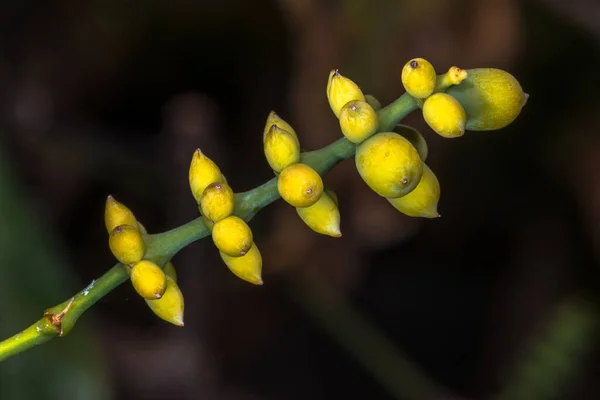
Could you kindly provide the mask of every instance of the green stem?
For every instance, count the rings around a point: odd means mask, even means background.
[[[0,361],[1,361],[37,345],[44,343],[55,337],[66,335],[73,327],[78,318],[89,308],[119,285],[128,279],[128,272],[121,264],[117,264],[73,297],[45,312],[43,318],[17,335],[0,342]],[[169,231],[146,236],[147,251],[144,258],[151,260],[162,266],[179,251],[191,243],[209,235],[209,231],[201,217]],[[260,210],[280,198],[277,188],[277,177],[259,186],[249,191],[236,194],[236,214],[248,221],[254,217]],[[326,174],[338,163],[354,155],[356,146],[345,138],[341,138],[324,148],[302,154],[302,161],[313,168],[322,175]],[[404,94],[392,103],[379,111],[380,131],[389,131],[407,115],[418,107],[411,95]],[[51,318],[61,316],[57,324],[50,323]]]

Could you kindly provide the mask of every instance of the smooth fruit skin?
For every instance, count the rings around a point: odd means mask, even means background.
[[[421,159],[424,163],[427,159],[428,155],[428,146],[426,141],[422,134],[416,129],[408,125],[399,124],[394,128],[394,132],[399,134],[405,138],[416,148]]]
[[[316,203],[322,195],[324,188],[322,179],[317,172],[306,164],[298,163],[288,167],[281,172],[278,178],[278,191],[284,201],[295,207],[308,207]]]
[[[418,152],[410,142],[399,134],[392,132],[381,132],[371,137],[357,147],[355,158],[356,167],[360,175],[370,188],[382,197],[396,198],[410,193],[417,185],[421,179],[423,168]]]
[[[284,130],[274,125],[268,131],[264,141],[264,154],[271,168],[276,172],[280,172],[287,167],[300,161],[300,155],[301,151],[298,139],[285,130]]]
[[[379,126],[378,117],[376,111],[366,101],[354,100],[345,104],[340,111],[339,120],[341,130],[344,136],[353,143],[361,143],[369,137],[376,133]]]
[[[464,134],[466,122],[466,113],[459,101],[453,97],[445,93],[436,93],[427,98],[424,103],[422,112],[424,119],[431,129],[441,136],[447,138],[457,138]]]
[[[163,269],[164,272],[166,276],[170,277],[172,279],[176,282],[177,282],[177,274],[174,266],[172,262],[170,261],[166,263]]]
[[[183,295],[175,280],[168,276],[166,278],[166,289],[161,298],[152,300],[145,300],[152,312],[160,318],[172,324],[180,327],[184,327],[184,300]]]
[[[396,209],[404,214],[412,217],[435,218],[440,216],[437,210],[440,194],[440,185],[436,176],[430,168],[425,164],[423,164],[423,175],[418,185],[413,191],[402,197],[388,200]]]
[[[317,202],[311,206],[303,208],[297,208],[297,213],[307,226],[317,233],[334,237],[341,237],[342,235],[340,228],[340,213],[336,201],[330,197],[326,190]]]
[[[263,132],[263,144],[269,131],[274,125],[278,128],[288,132],[290,134],[298,141],[298,137],[297,134],[292,126],[273,111],[271,111],[268,116]]]
[[[109,248],[117,260],[123,264],[130,265],[139,262],[143,258],[146,249],[142,235],[136,225],[136,227],[129,225],[120,225],[111,232],[109,236]]]
[[[215,223],[212,229],[212,234],[213,242],[220,251],[232,257],[239,257],[247,253],[253,244],[253,235],[251,230],[244,220],[238,217],[233,215]]]
[[[450,87],[446,92],[458,100],[466,111],[467,118],[466,129],[473,131],[497,130],[505,127],[511,123],[517,118],[526,102],[528,97],[515,77],[506,71],[493,68],[479,68],[475,69],[467,69],[468,77],[458,85]]]
[[[193,155],[189,170],[189,183],[192,194],[198,204],[200,203],[202,195],[207,186],[213,183],[225,183],[226,181],[219,168],[212,160],[202,153],[200,149],[197,149]]]
[[[261,273],[262,275],[262,256],[256,244],[254,244],[245,255],[238,257],[232,257],[220,251],[220,256],[231,272],[241,279],[255,285],[262,285],[263,283]]]
[[[412,96],[419,99],[423,99],[426,98],[432,94],[436,86],[437,75],[433,65],[428,61],[422,58],[414,58],[405,64],[402,70],[401,77],[402,83],[406,91]]]
[[[379,111],[382,107],[381,102],[375,97],[372,95],[368,94],[366,95],[365,96],[365,100],[375,111]]]
[[[203,216],[214,222],[221,220],[229,216],[233,213],[235,206],[235,196],[231,187],[225,183],[211,183],[203,192],[200,203],[200,210]]]
[[[136,226],[137,223],[136,218],[131,210],[123,204],[117,201],[111,196],[109,195],[106,200],[105,209],[105,225],[109,234],[119,225],[127,225]]]
[[[335,69],[330,72],[326,90],[327,97],[331,108],[335,116],[339,118],[340,112],[343,106],[349,101],[356,100],[366,101],[365,96],[357,84],[348,78],[341,75],[337,69]]]
[[[162,297],[166,289],[167,285],[166,276],[163,270],[159,266],[152,262],[147,260],[142,260],[134,265],[132,269],[130,278],[133,286],[138,294],[145,299],[154,300]]]

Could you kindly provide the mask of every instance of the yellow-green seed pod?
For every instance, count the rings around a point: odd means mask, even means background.
[[[220,251],[220,256],[231,272],[241,279],[255,285],[263,285],[262,276],[262,257],[260,252],[255,243],[252,246],[245,255],[238,257],[232,257]]]
[[[183,295],[175,280],[168,276],[166,278],[166,289],[161,298],[153,300],[145,300],[152,312],[160,318],[172,324],[180,327],[184,327],[184,300]]]
[[[410,126],[402,124],[398,124],[394,129],[394,132],[399,134],[409,141],[413,146],[417,149],[419,156],[424,163],[428,156],[428,146],[426,141],[422,134],[416,129]]]
[[[379,125],[377,113],[366,101],[354,100],[345,104],[340,111],[339,119],[340,127],[344,136],[353,143],[360,143],[377,132]]]
[[[121,203],[117,201],[111,196],[109,195],[106,200],[105,209],[105,225],[109,234],[118,226],[122,225],[126,225],[137,226],[136,218],[133,213],[128,207]]]
[[[329,103],[334,114],[339,118],[340,112],[343,106],[349,101],[356,100],[366,101],[364,95],[358,85],[348,78],[341,75],[337,69],[330,72],[326,90]]]
[[[341,237],[342,235],[340,228],[340,215],[338,207],[335,201],[325,192],[324,192],[316,203],[311,206],[302,208],[296,208],[297,212],[300,217],[308,227],[317,233],[334,237]]]
[[[401,77],[402,83],[406,91],[412,96],[419,99],[424,99],[432,94],[436,86],[436,81],[437,79],[436,72],[432,64],[428,61],[422,58],[414,58],[406,63],[402,70]]]
[[[247,253],[253,244],[253,235],[251,230],[244,220],[236,216],[230,216],[215,223],[212,230],[212,234],[213,242],[220,251],[232,257],[239,257]]]
[[[460,84],[449,88],[446,92],[457,99],[466,111],[467,118],[466,129],[473,131],[497,130],[505,127],[511,123],[517,118],[527,101],[528,96],[523,90],[520,84],[514,76],[503,70],[491,68],[468,69],[468,77]]]
[[[289,132],[280,128],[276,125],[272,125],[267,134],[264,141],[264,151],[267,161],[272,169],[276,172],[280,172],[285,168],[300,161],[300,154],[301,152],[299,143],[296,137],[292,136]]]
[[[167,283],[165,273],[159,266],[152,262],[147,260],[143,260],[136,263],[131,270],[130,278],[133,286],[137,293],[143,298],[152,300],[161,298],[165,292]]]
[[[221,172],[220,169],[212,160],[202,153],[200,149],[197,149],[194,153],[189,170],[189,182],[191,190],[196,202],[200,203],[202,194],[208,185],[215,183],[224,183],[225,181],[224,177]]]
[[[111,251],[117,260],[123,264],[130,265],[139,262],[143,258],[146,249],[142,235],[138,228],[130,225],[120,225],[111,232],[109,236],[109,246]]]
[[[445,91],[445,90],[454,85],[460,84],[463,80],[467,78],[468,74],[467,70],[463,69],[453,66],[446,73],[437,76],[435,92]]]
[[[305,164],[297,163],[288,167],[281,172],[278,178],[278,191],[284,201],[295,207],[308,207],[316,203],[322,195],[324,188],[322,179],[318,173],[312,168]]]
[[[233,213],[235,206],[235,196],[233,191],[229,185],[225,183],[212,183],[206,187],[202,195],[200,203],[200,208],[201,214],[210,220],[216,222],[229,216]]]
[[[327,193],[331,199],[335,204],[335,205],[339,207],[338,197],[334,190],[328,186],[326,184],[324,187],[324,193]]]
[[[453,97],[445,93],[436,93],[427,98],[424,103],[422,112],[424,119],[431,129],[441,136],[447,138],[454,138],[462,136],[464,134],[466,122],[466,114],[461,104]]]
[[[297,134],[292,126],[273,111],[271,111],[268,116],[263,132],[263,144],[265,140],[267,135],[267,134],[273,125],[277,126],[280,129],[286,131],[290,134],[297,140],[298,140]]]
[[[177,274],[174,266],[172,262],[170,261],[166,263],[163,269],[164,272],[166,276],[171,278],[173,281],[177,282]]]
[[[416,149],[407,139],[394,132],[380,132],[368,139],[357,147],[355,158],[357,170],[362,178],[372,190],[381,196],[389,198],[396,198],[410,193],[417,185],[421,178],[423,169],[422,162]]]
[[[432,218],[436,218],[440,216],[437,210],[440,194],[440,185],[436,176],[430,168],[425,164],[423,164],[423,172],[421,180],[415,189],[406,195],[399,198],[388,200],[395,208],[404,214],[413,217]]]
[[[142,234],[146,234],[148,233],[147,230],[143,224],[138,221],[137,220],[137,225],[139,230]]]
[[[376,111],[379,111],[382,107],[382,106],[379,100],[372,95],[367,94],[365,97],[366,102]]]

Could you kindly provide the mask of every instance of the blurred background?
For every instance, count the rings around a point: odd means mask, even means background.
[[[295,127],[306,150],[318,149],[341,136],[324,94],[329,70],[337,68],[386,105],[403,93],[399,71],[413,57],[427,57],[441,74],[450,67],[499,67],[514,74],[531,97],[516,122],[499,132],[470,132],[459,140],[445,140],[430,130],[417,111],[404,121],[422,131],[430,146],[428,162],[439,178],[442,189],[439,220],[422,220],[403,216],[366,187],[349,159],[336,167],[325,180],[339,194],[343,237],[335,239],[315,234],[305,227],[292,208],[280,200],[259,213],[251,225],[264,258],[263,287],[256,287],[239,280],[223,265],[210,239],[196,242],[173,258],[186,301],[185,328],[173,327],[154,316],[127,282],[88,311],[66,338],[52,341],[0,364],[0,399],[180,400],[311,399],[349,398],[427,400],[508,399],[600,399],[598,322],[600,234],[600,136],[598,132],[600,72],[600,3],[592,0],[418,0],[142,1],[3,0],[0,9],[0,335],[7,338],[41,317],[44,308],[60,303],[114,265],[103,222],[104,201],[109,194],[129,206],[152,234],[170,229],[199,216],[188,186],[187,173],[193,150],[200,148],[220,165],[235,191],[246,191],[273,177],[264,159],[260,137],[268,112],[274,110]]]

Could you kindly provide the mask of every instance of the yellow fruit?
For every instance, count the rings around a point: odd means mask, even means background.
[[[459,85],[450,87],[446,92],[457,99],[466,111],[467,118],[466,129],[473,131],[497,130],[507,126],[517,118],[526,102],[528,97],[515,77],[506,71],[492,68],[468,69],[468,77]]]
[[[423,172],[422,177],[418,185],[413,191],[402,197],[388,200],[395,208],[404,214],[412,217],[435,218],[440,216],[437,210],[437,206],[440,198],[440,187],[438,179],[431,169],[425,164],[423,164]]]
[[[289,132],[280,128],[276,125],[273,125],[268,131],[264,141],[264,152],[267,160],[271,168],[276,172],[280,172],[289,165],[299,162],[301,152],[299,143],[296,137],[292,136]]]
[[[142,260],[135,264],[131,270],[131,274],[130,278],[133,286],[139,295],[146,299],[152,300],[161,298],[165,292],[167,283],[165,273],[159,266],[152,262],[147,260]]]
[[[224,183],[225,180],[219,168],[212,160],[202,153],[200,149],[197,149],[194,153],[189,170],[189,182],[192,193],[196,201],[200,203],[202,194],[208,185],[215,183]]]
[[[435,69],[430,62],[422,58],[414,58],[406,63],[402,70],[401,77],[402,83],[406,91],[412,96],[419,99],[423,99],[426,98],[432,94],[436,86],[436,82],[437,78]]]
[[[202,214],[203,221],[210,233],[211,231],[212,233],[213,225],[214,227],[214,222],[210,220],[203,215]]]
[[[424,163],[428,156],[428,146],[426,141],[422,134],[417,130],[409,125],[399,124],[394,128],[394,132],[399,134],[405,138],[417,149],[419,156]]]
[[[173,281],[177,282],[177,274],[174,266],[172,262],[170,261],[166,263],[163,269],[164,272],[166,276],[171,278]]]
[[[338,197],[334,190],[329,187],[326,184],[324,187],[324,193],[327,193],[336,206],[339,206],[338,199]]]
[[[329,103],[334,114],[339,118],[340,112],[343,106],[349,101],[356,100],[366,101],[365,97],[357,84],[348,78],[341,75],[337,69],[335,69],[330,72],[326,90]]]
[[[378,126],[379,126],[377,113],[366,101],[354,100],[345,104],[340,111],[339,119],[340,127],[344,136],[353,143],[360,143],[377,132]]]
[[[232,257],[220,251],[220,256],[231,272],[241,279],[250,283],[257,285],[262,285],[263,283],[261,275],[262,273],[262,257],[260,252],[254,243],[245,255],[238,257]]]
[[[431,129],[441,136],[447,138],[455,138],[464,135],[466,120],[466,114],[461,104],[453,97],[445,93],[436,93],[427,98],[424,103],[422,112],[424,119]]]
[[[341,237],[342,235],[340,228],[340,214],[336,203],[325,191],[316,203],[311,206],[302,208],[296,208],[298,214],[308,227],[317,233],[334,237]]]
[[[379,100],[372,95],[365,95],[365,99],[368,104],[376,111],[379,111],[382,107],[382,106]]]
[[[467,78],[468,74],[467,70],[463,69],[453,66],[445,73],[441,75],[437,76],[435,92],[444,91],[454,85],[460,84],[463,80]]]
[[[119,225],[127,225],[136,226],[137,224],[136,218],[130,209],[121,203],[117,201],[111,196],[109,195],[106,200],[105,209],[105,225],[109,234]]]
[[[121,225],[112,230],[109,236],[109,246],[111,251],[118,261],[123,264],[130,265],[139,262],[143,258],[145,251],[145,244],[141,233],[136,227],[129,225]]]
[[[355,156],[356,167],[361,177],[371,189],[381,196],[391,198],[399,197],[407,194],[415,188],[421,178],[423,168],[422,162],[416,149],[409,141],[397,133],[389,132],[382,132],[373,136],[358,146]]]
[[[284,120],[277,114],[273,111],[271,111],[268,116],[263,132],[263,144],[265,140],[268,132],[274,124],[280,129],[286,131],[290,134],[297,140],[298,140],[297,134],[291,125]]]
[[[247,253],[253,244],[253,235],[251,230],[247,224],[240,218],[236,216],[230,216],[215,223],[212,230],[212,235],[213,241],[218,249],[229,256],[234,257],[238,257]]]
[[[298,163],[288,167],[281,172],[278,178],[278,190],[280,195],[286,202],[295,207],[307,207],[316,203],[322,195],[324,187],[322,179],[317,172],[306,164]]]
[[[235,206],[235,196],[233,191],[229,185],[225,183],[212,183],[206,187],[201,197],[200,204],[200,210],[203,216],[214,222],[218,221],[229,216],[233,213]]]
[[[166,289],[161,298],[153,300],[145,300],[152,312],[160,318],[174,325],[182,327],[184,326],[184,299],[182,293],[175,280],[168,276],[166,278]]]

